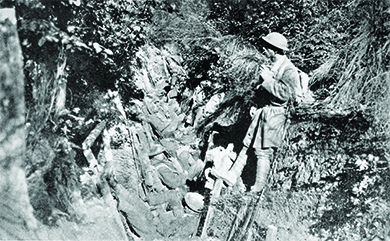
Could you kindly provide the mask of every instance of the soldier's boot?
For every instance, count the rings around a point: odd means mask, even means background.
[[[217,178],[218,178],[224,181],[227,185],[232,186],[236,183],[238,179],[241,175],[243,169],[246,164],[247,160],[247,152],[248,148],[244,146],[243,148],[236,159],[236,160],[232,166],[228,171],[224,171],[213,169],[211,170],[211,174]]]
[[[255,152],[257,159],[257,164],[256,175],[255,184],[251,187],[251,192],[261,192],[265,186],[266,185],[269,172],[270,168],[270,160],[272,160],[273,156],[273,149],[271,148],[266,148],[268,149],[255,150]]]

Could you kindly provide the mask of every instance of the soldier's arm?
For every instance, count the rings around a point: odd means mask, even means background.
[[[276,98],[282,102],[286,102],[289,98],[293,96],[293,91],[295,88],[295,86],[299,79],[299,77],[298,73],[295,68],[291,67],[285,69],[285,71],[280,81],[275,80],[271,75],[266,73],[262,75],[263,80],[262,87],[272,95]]]
[[[159,176],[162,182],[168,187],[172,189],[174,189],[185,184],[186,180],[186,176],[185,173],[178,173],[169,168],[165,166],[161,166],[156,170],[158,170]]]

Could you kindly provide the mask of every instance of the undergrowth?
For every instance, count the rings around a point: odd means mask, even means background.
[[[328,83],[327,87],[330,92],[329,97],[326,101],[333,109],[348,109],[361,110],[375,117],[375,124],[387,128],[389,118],[388,105],[390,96],[388,79],[389,73],[388,63],[390,56],[389,46],[390,42],[387,37],[390,32],[388,22],[390,18],[390,14],[384,2],[380,1],[373,2],[365,0],[350,2],[355,8],[353,13],[356,19],[359,19],[359,27],[349,31],[354,38],[342,49],[325,63],[325,64],[314,73],[312,85],[318,84],[315,82]]]
[[[388,137],[389,113],[389,38],[389,14],[381,1],[347,1],[358,10],[354,20],[363,20],[360,28],[348,29],[355,38],[343,49],[315,71],[311,83],[323,104],[315,111],[293,119],[287,144],[281,148],[274,163],[270,185],[261,204],[261,211],[255,222],[254,240],[264,240],[268,224],[278,227],[278,240],[358,240],[375,237],[386,238],[390,229],[390,187]],[[177,43],[183,62],[178,61],[185,70],[179,80],[192,90],[202,82],[212,82],[206,92],[208,98],[217,92],[228,91],[227,97],[219,110],[205,122],[203,127],[216,120],[236,118],[238,125],[250,121],[247,112],[254,94],[253,87],[258,83],[250,81],[259,79],[259,64],[265,64],[266,60],[256,49],[241,38],[230,35],[223,36],[210,15],[210,9],[204,1],[184,1],[176,6],[173,0],[167,8],[155,9],[149,25],[143,20],[129,31],[143,37],[130,48],[131,52],[144,41],[146,32],[150,35],[148,40],[160,48],[171,42]],[[88,164],[79,146],[98,121],[105,119],[114,120],[118,115],[108,103],[107,98],[93,86],[103,84],[111,87],[115,82],[107,72],[110,78],[93,78],[95,69],[86,75],[91,77],[90,83],[73,72],[78,84],[68,89],[84,89],[78,93],[70,93],[67,104],[72,107],[77,107],[61,116],[53,116],[57,79],[53,78],[46,67],[26,58],[26,70],[31,87],[27,118],[29,122],[27,166],[29,175],[39,170],[52,179],[59,179],[48,188],[58,189],[77,186],[75,162],[80,166]],[[293,55],[295,60],[306,59],[312,67],[318,65],[336,48],[327,46],[326,40],[338,35],[346,27],[345,23],[332,34],[333,24],[322,39],[317,41],[321,28],[312,29],[308,45],[300,45],[298,40],[303,39],[305,26],[299,26],[299,32],[294,39],[294,49],[305,49],[305,55]],[[244,200],[242,195],[225,193],[216,205],[217,210],[209,230],[209,236],[223,239],[227,236],[233,220]],[[104,63],[100,70],[110,69],[117,73],[125,73],[125,82],[131,82],[130,66],[127,55],[117,59],[124,62],[113,64],[110,49],[97,51],[89,54],[101,58]],[[63,213],[70,212],[66,202],[70,193],[51,190],[56,203],[45,200],[48,204],[38,217],[50,223],[47,216],[51,214],[50,205],[58,207]],[[63,136],[72,142],[76,155],[69,159],[68,168],[66,161],[55,159],[56,140]],[[129,41],[118,39],[115,55],[123,52]],[[43,180],[34,179],[40,186],[36,191],[47,191],[40,198],[48,196],[48,191]],[[258,28],[269,30],[265,25],[257,25],[249,32],[251,41],[258,39],[254,32]],[[246,129],[230,132],[235,142],[240,142],[236,133],[245,133]],[[122,82],[122,92],[129,96],[136,95],[132,88],[125,89]],[[345,19],[341,12],[334,10],[331,17],[335,19]],[[75,70],[84,67],[72,58],[68,58]],[[104,40],[112,32],[99,32]],[[259,18],[247,15],[249,24]],[[313,1],[311,10],[318,10],[315,4],[321,1]],[[270,1],[271,8],[278,8],[278,3]],[[226,6],[222,1],[207,1],[221,3],[213,7]],[[238,26],[241,22],[235,21],[227,27]],[[335,39],[345,43],[345,35]],[[120,145],[125,141],[118,137],[116,144]],[[253,12],[261,14],[263,5]],[[284,20],[294,19],[293,15],[286,15]],[[90,61],[85,63],[89,68],[96,62]],[[125,1],[121,1],[119,10],[126,6]],[[313,20],[316,26],[320,25],[318,18]],[[122,72],[118,66],[125,67],[126,71]],[[33,193],[38,200],[39,193]],[[289,4],[290,9],[298,11]],[[315,47],[320,44],[320,51]]]

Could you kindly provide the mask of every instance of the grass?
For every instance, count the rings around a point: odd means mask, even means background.
[[[292,192],[277,190],[267,190],[260,204],[260,211],[255,219],[253,227],[253,240],[264,240],[265,235],[269,225],[272,225],[278,228],[277,236],[278,240],[316,240],[317,238],[309,233],[309,228],[314,222],[310,219],[318,204],[319,200],[316,193],[310,193],[301,191],[297,192]],[[210,236],[223,240],[227,240],[233,221],[241,205],[245,202],[242,194],[239,195],[225,194],[220,199],[216,205],[216,211],[208,232]]]
[[[329,200],[322,190],[310,189],[312,190],[287,191],[279,190],[267,190],[261,204],[261,208],[259,213],[252,228],[253,233],[252,240],[265,240],[267,230],[270,225],[277,227],[277,240],[290,240],[294,241],[311,240],[361,240],[365,237],[373,237],[378,236],[382,238],[388,237],[390,210],[387,202],[382,199],[373,199],[371,204],[370,209],[367,213],[358,215],[354,221],[347,222],[331,229],[333,216],[338,214],[334,212],[331,217],[326,215],[338,210],[330,208],[326,204]],[[244,201],[241,195],[224,194],[215,205],[216,209],[214,213],[214,217],[208,230],[209,237],[221,240],[227,240],[234,218]]]
[[[389,118],[389,112],[388,103],[390,99],[389,72],[388,63],[390,59],[390,40],[386,37],[390,32],[389,25],[385,23],[389,18],[389,14],[381,1],[370,4],[364,0],[354,2],[354,4],[362,4],[355,11],[356,16],[360,16],[361,21],[355,28],[355,32],[353,33],[356,37],[343,49],[338,54],[331,58],[320,68],[315,71],[313,78],[314,82],[323,81],[337,82],[331,92],[327,103],[335,108],[344,109],[364,110],[377,117],[377,123],[381,125],[388,122]]]

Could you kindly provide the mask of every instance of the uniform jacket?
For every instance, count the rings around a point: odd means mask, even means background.
[[[267,95],[267,103],[261,108],[257,110],[254,116],[243,141],[243,144],[249,148],[252,143],[254,148],[259,148],[278,147],[282,144],[286,128],[287,128],[287,106],[288,102],[291,98],[295,98],[295,90],[299,82],[299,76],[296,68],[286,56],[275,64],[273,70],[274,76],[269,78],[265,78],[261,86]]]

